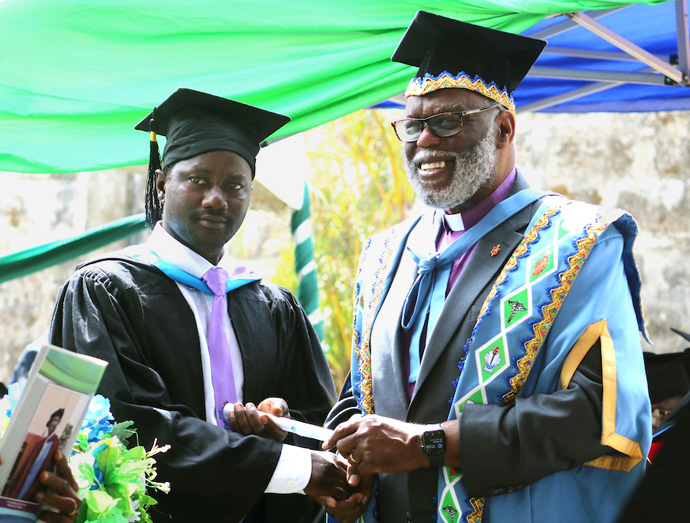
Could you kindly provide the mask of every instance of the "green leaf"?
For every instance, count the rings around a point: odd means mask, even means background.
[[[127,442],[130,437],[136,433],[135,429],[131,428],[133,425],[133,421],[125,421],[120,423],[117,423],[113,426],[111,431],[112,435],[118,437],[119,440],[123,442]]]
[[[114,445],[107,445],[96,457],[98,464],[105,477],[115,468],[120,454],[120,450],[118,446]]]
[[[115,506],[116,502],[107,492],[97,489],[88,492],[83,500],[87,503],[88,509],[87,520],[95,519],[98,520],[101,514],[106,514]]]
[[[137,446],[123,453],[122,458],[123,461],[136,460],[144,460],[146,453],[145,448],[141,446]]]

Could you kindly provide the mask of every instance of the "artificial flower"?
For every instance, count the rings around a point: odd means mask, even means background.
[[[83,500],[77,518],[77,523],[131,523],[135,522],[150,523],[151,519],[146,510],[157,502],[147,494],[151,489],[169,492],[170,484],[156,482],[155,455],[168,450],[169,446],[158,447],[155,442],[148,452],[141,446],[126,447],[127,440],[136,433],[131,421],[115,423],[111,413],[109,400],[100,395],[95,395],[90,403],[69,460],[69,464],[79,488],[79,495]],[[23,391],[23,383],[14,383],[9,386],[8,394],[0,400],[0,413],[3,417],[1,437]]]

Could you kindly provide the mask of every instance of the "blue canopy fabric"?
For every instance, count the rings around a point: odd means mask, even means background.
[[[610,41],[574,21],[566,14],[549,16],[521,33],[548,41],[546,48],[514,94],[517,112],[581,113],[586,112],[645,112],[690,110],[690,93],[688,77],[688,32],[687,0],[678,0],[655,5],[635,4],[612,9],[592,10],[577,14],[577,18],[594,19],[593,25],[602,26],[601,31],[609,35]],[[637,51],[641,54],[648,53],[674,73],[674,78],[670,78],[628,53]],[[381,108],[404,107],[404,99],[401,94],[375,106]]]
[[[633,59],[611,43],[583,27],[573,23],[564,15],[547,18],[526,30],[523,34],[545,38],[549,44],[515,94],[518,110],[535,109],[550,112],[646,112],[690,109],[690,90],[688,86],[687,67],[688,25],[686,0],[682,0],[655,5],[631,5],[597,18],[596,22],[623,39],[643,49],[668,64],[675,66],[680,62],[683,81],[677,84],[662,74],[651,71],[647,65]],[[596,92],[544,107],[545,101],[584,89],[603,89]],[[565,23],[573,28],[549,37],[549,32]],[[568,78],[568,76],[599,77],[600,81]],[[560,78],[543,76],[547,71],[552,75],[560,75]],[[677,27],[677,17],[681,17],[681,29]],[[606,59],[591,58],[598,55]]]

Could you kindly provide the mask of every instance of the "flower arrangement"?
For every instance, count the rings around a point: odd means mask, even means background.
[[[156,482],[155,455],[168,450],[169,446],[158,447],[155,443],[149,451],[138,445],[128,449],[126,443],[136,432],[131,421],[115,423],[111,413],[109,400],[97,394],[92,399],[78,435],[69,463],[79,489],[79,497],[83,499],[77,518],[77,523],[106,523],[151,522],[147,509],[157,502],[146,493],[149,488],[168,493],[170,489],[169,484]],[[4,411],[1,437],[23,391],[23,384],[15,383],[9,386],[8,394],[0,400],[0,412]]]

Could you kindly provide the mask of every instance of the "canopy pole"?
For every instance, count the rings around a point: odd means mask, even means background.
[[[302,208],[293,212],[291,219],[291,230],[295,247],[295,271],[298,279],[297,298],[310,320],[321,342],[325,340],[325,328],[319,304],[317,270],[314,258],[314,246],[310,215],[310,203],[308,186],[305,180],[304,187]]]
[[[585,14],[578,12],[565,14],[569,19],[582,26],[656,70],[663,74],[668,78],[679,84],[688,85],[687,78],[683,73],[676,68],[664,62],[645,50],[625,39]]]
[[[657,73],[608,71],[596,70],[574,69],[540,66],[535,66],[530,69],[529,74],[532,77],[539,77],[556,78],[576,80],[591,81],[620,82],[653,85],[665,85],[665,78]]]
[[[575,27],[578,27],[576,23],[570,20],[565,20],[542,30],[531,33],[527,31],[524,34],[531,37],[541,39],[547,39],[552,36],[562,33]],[[596,19],[626,8],[624,7],[623,7],[613,9],[596,11],[589,11],[588,13],[592,19]],[[548,44],[544,51],[548,50]]]
[[[690,54],[690,45],[688,31],[688,15],[687,0],[676,0],[676,23],[677,29],[678,57],[679,67],[685,78],[686,84],[690,75],[690,68],[689,64]]]
[[[639,60],[624,52],[620,51],[604,51],[600,50],[565,47],[547,45],[542,53],[556,54],[561,56],[576,57],[603,60],[616,61],[635,62],[639,63]],[[655,55],[661,60],[670,58],[668,55]]]
[[[609,89],[622,85],[622,82],[608,83],[602,82],[600,83],[590,84],[578,89],[576,89],[531,103],[518,106],[517,109],[518,114],[538,111],[565,102]]]

